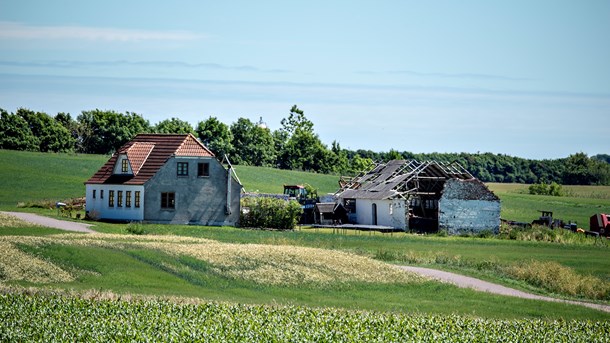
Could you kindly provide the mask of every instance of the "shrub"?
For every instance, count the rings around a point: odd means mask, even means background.
[[[297,224],[302,212],[300,204],[295,201],[287,201],[280,199],[264,197],[259,197],[255,198],[248,198],[242,199],[240,219],[240,224],[242,227],[265,228],[284,230],[292,230]]]
[[[539,184],[533,184],[529,186],[529,194],[536,195],[564,196],[565,194],[561,186],[555,182],[550,183],[552,184],[547,184],[543,182]]]
[[[127,225],[126,230],[128,233],[136,235],[142,235],[146,233],[142,224],[133,222],[132,222]]]

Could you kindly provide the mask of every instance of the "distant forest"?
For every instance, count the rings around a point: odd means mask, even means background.
[[[445,162],[458,162],[475,176],[485,182],[524,183],[550,183],[588,185],[610,185],[610,155],[602,154],[589,157],[582,151],[561,159],[535,160],[490,153],[428,153],[418,154],[393,150],[382,152],[343,149],[338,142],[333,141],[330,147],[322,143],[314,129],[314,125],[295,104],[282,121],[279,129],[273,131],[263,125],[242,117],[228,126],[214,117],[210,117],[197,123],[196,127],[178,118],[166,119],[152,126],[142,115],[130,112],[122,113],[98,110],[84,111],[75,118],[66,113],[59,113],[53,117],[43,112],[37,112],[22,108],[12,114],[0,108],[0,149],[47,152],[67,152],[97,154],[110,154],[139,133],[193,133],[221,159],[226,153],[232,163],[237,164],[269,167],[341,175],[352,175],[371,167],[373,163],[399,159],[433,160]]]

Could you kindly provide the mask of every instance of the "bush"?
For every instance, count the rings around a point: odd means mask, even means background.
[[[142,235],[146,233],[142,224],[132,222],[127,225],[126,230],[128,233],[136,235]]]
[[[295,201],[286,201],[281,199],[261,197],[255,198],[246,198],[241,200],[241,205],[242,211],[240,215],[240,225],[243,227],[266,228],[282,230],[292,230],[297,224],[302,212],[300,204]]]
[[[529,194],[536,195],[564,196],[565,194],[561,186],[555,182],[550,183],[552,184],[547,184],[543,182],[539,184],[533,184],[529,186]]]

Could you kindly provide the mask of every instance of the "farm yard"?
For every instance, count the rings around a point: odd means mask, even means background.
[[[396,270],[391,264],[418,265],[454,271],[537,294],[608,304],[610,299],[610,262],[607,242],[559,230],[540,241],[524,233],[516,239],[403,234],[333,234],[332,230],[302,228],[288,232],[247,230],[224,227],[94,223],[95,234],[67,234],[57,230],[33,226],[2,215],[0,229],[2,251],[12,253],[0,256],[0,310],[3,322],[22,323],[2,328],[0,339],[18,340],[35,335],[32,311],[52,311],[53,307],[82,320],[84,330],[77,332],[59,315],[44,323],[47,337],[73,337],[77,339],[106,339],[110,333],[96,328],[101,323],[85,319],[83,314],[98,311],[110,328],[118,326],[112,317],[119,311],[129,324],[115,331],[122,339],[150,335],[146,323],[162,316],[168,321],[156,322],[164,337],[183,337],[188,332],[245,341],[247,333],[261,339],[334,340],[354,341],[366,339],[392,340],[396,337],[416,337],[424,341],[436,341],[448,335],[468,340],[510,333],[522,337],[577,341],[603,341],[608,338],[610,314],[578,306],[491,295],[424,279]],[[28,153],[0,150],[0,210],[15,211],[18,203],[24,206],[19,210],[57,217],[57,210],[47,208],[58,201],[83,196],[85,180],[106,161],[108,156]],[[587,227],[589,215],[609,209],[610,187],[569,187],[569,197],[530,196],[523,185],[488,184],[502,200],[502,218],[528,222],[540,215],[536,210],[554,210],[556,216]],[[336,176],[237,166],[237,173],[248,191],[279,193],[283,183],[309,182],[322,194],[336,191]],[[165,325],[174,319],[183,324],[172,330]],[[217,322],[215,315],[230,319],[230,325]],[[144,309],[151,310],[150,317],[142,319]],[[328,319],[323,323],[316,320],[318,316]],[[471,328],[457,332],[456,327]]]

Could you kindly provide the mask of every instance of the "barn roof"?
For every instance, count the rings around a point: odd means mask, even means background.
[[[191,134],[138,134],[136,137],[121,147],[85,184],[115,184],[142,185],[155,175],[170,157],[177,156],[213,157],[215,155]],[[130,163],[134,175],[123,175],[113,174],[114,167],[120,155],[126,155]]]
[[[382,199],[403,198],[408,194],[414,194],[422,191],[419,185],[423,182],[443,182],[449,179],[472,179],[473,177],[467,170],[457,163],[447,163],[432,161],[427,161],[421,162],[414,160],[393,160],[384,164],[382,163],[378,164],[370,170],[348,180],[342,180],[341,189],[338,194],[340,198],[369,199],[381,200]]]

